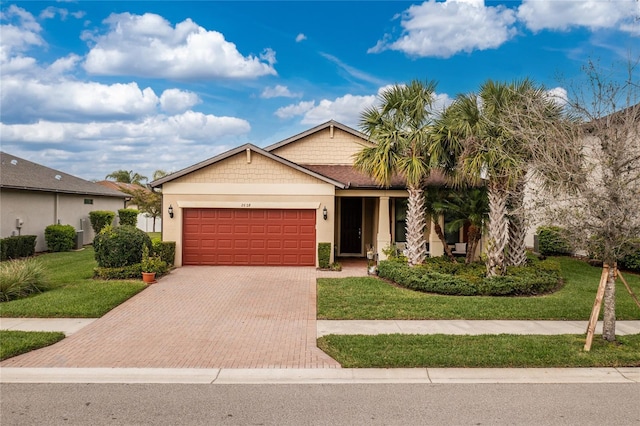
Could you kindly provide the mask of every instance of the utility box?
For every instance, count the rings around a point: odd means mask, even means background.
[[[75,249],[78,250],[82,249],[83,247],[83,240],[84,242],[83,235],[83,230],[78,230],[76,231],[75,244]]]

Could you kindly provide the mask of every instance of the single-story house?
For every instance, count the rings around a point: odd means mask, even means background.
[[[0,238],[18,235],[36,235],[36,251],[47,251],[44,235],[46,227],[53,224],[73,225],[77,231],[83,231],[81,244],[88,244],[93,241],[94,235],[88,216],[92,210],[108,210],[116,212],[125,206],[125,202],[129,195],[102,186],[97,184],[17,157],[0,151]]]
[[[142,191],[148,193],[152,192],[146,186],[138,185],[140,184],[119,182],[107,180],[97,181],[96,183],[111,189],[128,194],[133,194],[138,191]],[[157,218],[154,220],[152,216],[146,213],[138,213],[137,222],[137,228],[147,232],[159,232],[161,228],[161,218]],[[126,203],[126,208],[135,209],[140,208],[129,199]]]
[[[379,259],[385,259],[383,249],[405,241],[405,218],[408,194],[401,179],[395,180],[389,188],[382,187],[353,167],[354,156],[365,147],[372,146],[365,135],[347,126],[332,120],[265,148],[246,144],[152,182],[149,186],[162,188],[163,200],[162,240],[176,242],[176,265],[318,265],[317,248],[319,243],[327,242],[332,244],[332,261],[337,257],[365,257],[368,248],[373,248]],[[433,256],[443,255],[443,246],[434,231],[427,230],[429,252]]]

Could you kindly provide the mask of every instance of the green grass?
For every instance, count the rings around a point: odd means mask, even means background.
[[[579,260],[566,257],[557,257],[562,269],[562,274],[566,281],[564,286],[554,294],[532,297],[445,296],[421,293],[393,286],[380,279],[371,277],[347,278],[323,278],[318,280],[318,319],[338,319],[342,320],[357,319],[470,319],[558,320],[589,320],[602,270]],[[617,287],[616,313],[618,320],[640,320],[640,308],[635,304],[623,285],[619,283]],[[640,294],[640,276],[625,272],[625,278],[636,294]]]
[[[158,239],[162,238],[161,237],[161,232],[147,232],[147,234],[152,240],[157,238]]]
[[[640,367],[640,335],[618,336],[616,343],[609,343],[598,337],[595,338],[590,352],[583,352],[585,340],[583,335],[529,336],[509,335],[456,336],[448,335],[402,335],[394,334],[369,336],[357,335],[329,335],[318,338],[318,347],[338,361],[343,368],[456,368],[473,367],[477,368],[574,367]]]
[[[65,337],[63,333],[57,332],[36,332],[14,331],[0,330],[0,360],[2,360],[53,344],[61,340]]]
[[[93,269],[96,265],[92,248],[88,247],[81,251],[44,254],[36,257],[44,266],[51,290],[27,298],[0,303],[0,317],[81,317],[90,318],[99,317],[144,289],[146,285],[141,281],[132,280],[126,281],[104,281],[92,279]]]

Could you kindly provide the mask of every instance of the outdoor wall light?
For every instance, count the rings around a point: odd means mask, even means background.
[[[172,205],[171,204],[168,208],[168,213],[170,218],[173,218],[174,217],[174,213]]]
[[[323,219],[326,220],[327,220],[328,216],[328,211],[326,206],[325,205],[322,212],[323,214]]]

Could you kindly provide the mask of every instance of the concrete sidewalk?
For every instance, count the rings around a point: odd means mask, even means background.
[[[317,337],[331,334],[362,334],[366,335],[385,334],[441,334],[464,335],[499,334],[551,335],[564,334],[581,334],[586,333],[587,321],[526,321],[504,320],[350,320],[346,321],[332,320],[317,320]],[[0,329],[9,330],[34,331],[60,331],[69,336],[97,319],[82,318],[0,318]],[[638,321],[616,321],[616,334],[621,335],[640,334],[640,320]],[[601,334],[602,322],[598,322],[596,329],[596,334]]]

